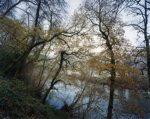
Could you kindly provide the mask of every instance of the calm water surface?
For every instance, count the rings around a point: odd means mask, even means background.
[[[68,85],[64,86],[63,82],[56,85],[55,86],[56,90],[51,91],[51,93],[47,99],[47,101],[50,105],[54,105],[57,109],[61,109],[64,105],[65,104],[70,105],[73,103],[77,101],[76,104],[73,109],[73,114],[78,116],[77,117],[77,118],[81,118],[85,113],[85,119],[103,119],[105,118],[107,114],[107,110],[109,94],[109,90],[108,86],[102,86],[95,84],[86,84],[82,82],[82,84],[80,81],[80,87],[72,85]],[[115,119],[150,119],[150,99],[145,99],[143,95],[139,93],[125,89],[116,89],[115,92],[114,104],[113,117]],[[78,98],[79,97],[81,98],[77,102]]]

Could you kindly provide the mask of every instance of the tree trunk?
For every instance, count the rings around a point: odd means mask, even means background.
[[[51,82],[50,86],[46,92],[43,99],[43,104],[47,103],[46,102],[46,100],[51,89],[53,89],[53,87],[57,82],[57,80],[56,79],[60,72],[63,65],[64,57],[65,51],[62,51],[61,53],[61,57],[59,67],[54,77]]]
[[[148,87],[150,91],[150,49],[148,35],[147,29],[148,23],[148,12],[147,14],[148,9],[147,2],[149,1],[145,0],[144,3],[145,1],[144,8],[144,15],[145,19],[143,20],[144,24],[144,38],[146,43],[146,47],[147,61],[147,72],[149,84]]]
[[[38,22],[39,24],[39,17],[41,4],[41,0],[39,0],[36,12],[35,25],[34,23],[35,27],[38,27],[39,26]]]
[[[28,56],[33,48],[35,48],[33,46],[35,42],[35,38],[37,34],[36,35],[36,31],[35,29],[35,33],[29,45],[30,46],[28,50],[24,52],[20,60],[21,63],[14,77],[19,79],[24,80],[24,73],[26,72],[24,72],[26,61],[28,57]],[[36,12],[35,27],[38,27],[39,17],[40,10],[41,0],[39,0]]]
[[[108,108],[107,119],[111,119],[112,118],[113,106],[114,92],[115,76],[115,70],[113,67],[111,73],[112,73],[111,76],[110,82],[111,80],[110,88],[109,101]]]
[[[147,51],[147,64],[148,72],[147,70],[148,76],[149,85],[148,86],[150,91],[150,51]],[[149,49],[148,48],[148,50],[149,50]]]
[[[108,110],[107,115],[107,119],[111,119],[112,117],[113,107],[114,93],[115,78],[116,76],[116,69],[114,68],[115,64],[115,60],[113,51],[111,46],[109,42],[107,42],[107,45],[109,49],[111,57],[110,64],[112,64],[113,65],[111,69],[110,85],[110,90],[109,99]]]
[[[26,63],[26,61],[32,49],[28,49],[30,50],[25,51],[22,55],[19,61],[17,61],[21,64],[18,66],[18,68],[14,76],[14,78],[18,78],[19,79],[24,80],[24,76],[25,72],[24,71]]]
[[[29,54],[32,49],[31,47],[30,49],[29,49],[26,51],[14,61],[13,62],[13,63],[8,66],[4,71],[4,73],[6,76],[8,72],[12,69],[14,65],[18,65],[18,67],[16,71],[15,70],[14,78],[19,78],[20,80],[21,76],[18,75],[22,73],[23,73],[23,67],[24,67]]]

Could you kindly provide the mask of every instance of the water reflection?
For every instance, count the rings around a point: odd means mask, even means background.
[[[102,119],[107,116],[107,111],[109,92],[109,87],[105,85],[106,86],[102,86],[95,84],[83,84],[79,87],[72,85],[66,85],[65,87],[63,83],[60,83],[55,86],[58,90],[53,90],[47,99],[47,101],[50,105],[54,105],[57,109],[61,109],[64,105],[68,105],[68,106],[72,105],[72,113],[77,116],[76,117],[76,118],[95,119]],[[131,91],[127,89],[116,89],[115,92],[114,104],[113,117],[115,119],[129,119],[127,118],[134,119],[142,118],[145,119],[149,119],[150,117],[149,112],[150,114],[150,99],[145,99],[142,94],[141,94],[137,92]]]

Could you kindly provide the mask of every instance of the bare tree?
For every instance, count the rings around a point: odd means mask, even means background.
[[[9,15],[14,16],[14,8],[22,2],[24,1],[22,0],[20,0],[16,2],[13,0],[2,0],[4,1],[0,1],[0,7],[1,11],[0,9],[0,15],[3,16]]]

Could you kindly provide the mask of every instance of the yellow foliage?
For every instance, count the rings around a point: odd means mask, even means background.
[[[26,42],[27,32],[26,34],[27,28],[22,25],[18,20],[13,20],[5,17],[2,19],[0,19],[0,31],[4,38],[3,39],[10,41],[6,43],[8,44],[7,45],[11,46],[10,47],[18,49],[23,50],[26,48],[27,40]]]
[[[140,74],[139,70],[133,69],[133,67],[127,64],[127,61],[132,59],[135,56],[131,54],[132,50],[132,47],[118,47],[113,49],[115,64],[111,64],[111,59],[110,50],[105,49],[97,55],[93,56],[92,58],[88,60],[89,67],[95,68],[94,69],[98,72],[102,72],[101,74],[106,76],[109,77],[110,72],[112,68],[115,68],[116,72],[116,76],[117,78],[120,77],[122,79],[124,79],[128,81],[129,82],[133,82],[132,77],[131,79],[130,74]],[[107,72],[106,75],[104,72]]]

